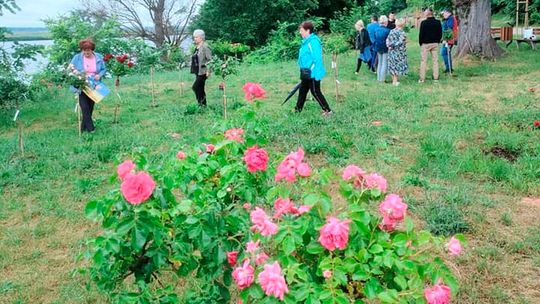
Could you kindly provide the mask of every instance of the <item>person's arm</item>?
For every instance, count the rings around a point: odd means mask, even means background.
[[[212,53],[207,44],[203,49],[204,52],[203,55],[205,59],[205,64],[207,69],[206,74],[206,76],[209,76],[210,72],[210,70],[207,65],[208,62],[211,61],[212,57]]]
[[[322,47],[318,40],[317,42],[316,39],[314,42],[310,42],[308,45],[308,47],[310,47],[311,56],[312,60],[312,64],[310,68],[315,66],[320,63],[321,66],[322,64]]]

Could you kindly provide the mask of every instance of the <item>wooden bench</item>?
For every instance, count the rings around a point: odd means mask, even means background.
[[[516,39],[516,43],[518,48],[520,43],[525,43],[530,45],[533,50],[536,49],[535,43],[540,43],[540,28],[533,28],[533,34],[537,37],[533,39]]]
[[[511,27],[494,27],[496,28],[491,28],[491,35],[494,40],[498,40],[505,41],[506,43],[506,47],[507,47],[512,43],[513,39],[513,28]]]

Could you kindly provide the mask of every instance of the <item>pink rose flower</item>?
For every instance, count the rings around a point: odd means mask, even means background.
[[[385,200],[380,204],[379,209],[380,212],[383,217],[383,220],[379,226],[382,230],[389,231],[393,231],[397,225],[404,219],[408,206],[404,203],[398,195],[394,194],[391,194],[386,196]]]
[[[299,215],[301,215],[310,211],[310,209],[314,206],[303,205],[298,208],[297,213]]]
[[[249,172],[264,171],[267,169],[268,155],[264,149],[259,149],[256,145],[246,150],[243,159],[247,166]]]
[[[311,171],[308,164],[302,162],[304,156],[304,152],[302,148],[300,148],[295,152],[290,153],[280,164],[277,169],[275,177],[276,183],[283,179],[291,183],[296,181],[296,175],[297,171],[300,176],[306,177],[310,175]]]
[[[311,170],[308,164],[306,163],[302,163],[297,167],[297,171],[299,175],[303,177],[307,177],[311,175]]]
[[[237,267],[233,272],[232,275],[240,290],[248,287],[253,283],[254,279],[254,269],[250,264],[250,263],[249,259],[245,259],[241,267]]]
[[[246,245],[246,252],[251,253],[255,253],[257,249],[258,249],[260,244],[260,240],[255,241],[257,242],[249,241]]]
[[[251,207],[252,206],[248,203],[244,203],[243,206],[244,209],[249,210]]]
[[[155,183],[150,175],[145,172],[140,172],[136,174],[128,174],[127,176],[121,185],[121,191],[125,199],[130,203],[134,205],[137,205],[147,200],[152,194],[155,187]]]
[[[446,245],[448,251],[450,256],[459,256],[462,250],[462,246],[459,240],[454,237],[452,237]]]
[[[387,183],[386,179],[382,176],[376,173],[371,173],[373,174],[366,175],[364,181],[365,186],[370,189],[377,189],[383,193],[386,192],[387,188]]]
[[[245,93],[245,99],[251,102],[255,99],[261,99],[266,98],[266,93],[264,89],[262,88],[260,84],[256,83],[252,83],[248,82],[242,88],[242,89]]]
[[[179,151],[176,156],[178,158],[176,159],[182,160],[186,158],[186,156],[185,152],[181,151]]]
[[[435,285],[431,288],[427,288],[424,290],[424,294],[425,298],[426,299],[428,304],[450,304],[451,290],[448,286],[438,283],[439,284]]]
[[[256,255],[256,265],[261,265],[268,259],[268,255],[266,253],[262,252],[260,252],[260,253]]]
[[[230,266],[233,267],[236,265],[237,261],[237,257],[239,253],[238,251],[231,251],[226,253],[227,257],[227,260]]]
[[[364,178],[365,172],[359,167],[355,165],[348,165],[344,170],[342,177],[344,181],[348,181],[353,180],[353,182],[356,187],[360,187]]]
[[[379,209],[382,215],[390,218],[397,221],[402,221],[406,215],[406,211],[408,207],[397,194],[391,194],[386,196],[385,200],[381,203]]]
[[[250,228],[254,231],[262,234],[260,235],[267,236],[273,235],[277,233],[277,225],[270,221],[270,220],[264,211],[258,207],[250,213],[250,219],[254,225]]]
[[[342,250],[346,248],[348,242],[349,234],[349,225],[352,220],[345,220],[341,221],[334,217],[329,217],[326,224],[320,228],[320,235],[319,239],[318,239],[322,246],[331,251],[333,251],[337,248]]]
[[[239,142],[239,143],[243,143],[244,141],[244,139],[242,137],[243,133],[244,135],[244,130],[240,128],[234,128],[226,131],[224,135],[226,139]]]
[[[333,273],[332,272],[331,270],[327,270],[323,271],[323,277],[327,279],[331,278]]]
[[[117,167],[117,173],[120,179],[120,180],[124,180],[134,169],[135,168],[135,164],[130,160],[126,160]]]
[[[291,199],[287,199],[279,198],[274,202],[275,214],[272,218],[280,218],[284,214],[291,213],[294,207],[294,206],[290,200]]]
[[[289,291],[284,277],[281,272],[281,268],[277,262],[273,262],[275,263],[264,265],[264,269],[258,276],[258,280],[260,284],[266,295],[275,297],[283,301],[284,295]]]
[[[212,144],[205,144],[207,154],[208,153],[213,153],[215,149],[215,146]]]

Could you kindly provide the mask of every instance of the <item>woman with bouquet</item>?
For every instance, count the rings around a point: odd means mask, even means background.
[[[103,58],[100,54],[94,52],[95,48],[95,43],[90,39],[84,39],[79,42],[80,53],[76,54],[71,61],[70,68],[75,75],[79,75],[85,79],[92,78],[99,82],[106,72],[106,69]],[[82,85],[81,87],[76,88],[79,95],[79,104],[82,114],[81,132],[93,132],[95,129],[92,118],[93,109],[95,104],[83,91]]]

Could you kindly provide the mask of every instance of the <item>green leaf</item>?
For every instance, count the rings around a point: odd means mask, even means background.
[[[401,275],[396,275],[398,276],[394,277],[394,282],[403,290],[407,289],[407,282],[405,278]]]
[[[296,247],[295,248],[295,243],[294,238],[290,237],[292,236],[288,236],[284,238],[282,245],[283,250],[286,255],[288,255],[295,251]]]
[[[85,210],[85,215],[88,219],[95,220],[97,219],[98,213],[98,201],[94,200],[92,200],[86,205]]]
[[[252,284],[250,288],[249,289],[249,296],[255,299],[260,299],[264,297],[264,293],[260,286],[259,286],[256,284]]]
[[[314,240],[306,247],[306,249],[308,253],[316,255],[316,254],[320,254],[325,251],[324,247],[321,246],[320,243]]]
[[[116,233],[121,236],[126,234],[135,226],[135,222],[133,217],[131,216],[129,216],[125,218],[117,225],[116,229]]]
[[[373,254],[377,254],[383,252],[383,247],[379,244],[375,243],[377,244],[375,244],[369,248],[369,252]]]
[[[395,294],[391,292],[393,290],[389,290],[378,294],[377,296],[381,301],[383,303],[396,303],[398,302],[397,293]]]
[[[143,247],[146,241],[146,234],[144,230],[136,226],[132,231],[132,236],[131,234],[132,240],[132,248],[136,251],[140,251]]]
[[[407,217],[405,218],[405,222],[406,232],[408,233],[412,232],[414,228],[414,224],[413,220],[409,217]]]
[[[369,299],[374,299],[377,295],[382,289],[382,288],[378,280],[373,278],[372,278],[368,281],[367,281],[364,287],[364,292]]]

